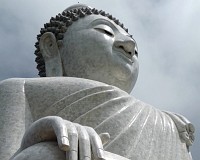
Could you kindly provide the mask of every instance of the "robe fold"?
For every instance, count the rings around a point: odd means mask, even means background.
[[[110,140],[103,149],[133,160],[192,160],[185,142],[180,139],[178,130],[172,118],[167,114],[155,108],[154,107],[136,99],[125,92],[115,87],[106,85],[108,86],[99,86],[80,90],[65,97],[56,102],[45,110],[44,116],[53,115],[59,116],[67,120],[94,128],[98,134],[107,132],[111,135]]]

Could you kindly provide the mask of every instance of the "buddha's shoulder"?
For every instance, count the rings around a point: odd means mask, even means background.
[[[10,92],[15,93],[13,92],[18,92],[22,91],[25,81],[25,79],[21,78],[12,78],[8,79],[0,81],[0,92]]]
[[[66,90],[75,91],[90,88],[101,86],[108,86],[108,85],[97,81],[80,78],[70,77],[44,77],[42,78],[12,78],[4,80],[0,82],[0,90],[3,91],[21,91],[22,89],[28,91],[47,90],[51,91],[56,90],[58,91],[58,89],[62,91],[62,90]]]

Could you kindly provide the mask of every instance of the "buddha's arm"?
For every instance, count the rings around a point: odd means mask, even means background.
[[[26,101],[24,90],[24,86],[25,80],[21,79],[9,79],[4,81],[0,82],[0,159],[5,160],[9,159],[17,150],[20,146],[22,137],[25,131],[27,121],[30,121],[31,119],[28,108],[28,105]]]
[[[21,145],[18,151],[11,159],[16,160],[14,159],[18,160],[20,156],[21,152],[22,152],[28,148],[33,146],[41,142],[50,141],[55,141],[57,138],[58,145],[62,151],[68,151],[67,154],[69,154],[69,159],[66,157],[69,160],[77,160],[78,156],[80,159],[84,159],[87,157],[88,160],[91,159],[91,148],[92,150],[93,156],[94,156],[96,160],[104,159],[104,152],[102,142],[100,138],[96,132],[90,127],[84,126],[65,120],[60,117],[56,116],[47,116],[36,121],[27,129],[24,135],[22,140]],[[105,134],[100,137],[107,138],[104,136],[110,136],[107,134]],[[78,150],[79,147],[79,152]]]
[[[37,111],[42,108],[49,107],[49,103],[54,103],[54,101],[59,99],[68,94],[68,87],[71,88],[71,93],[74,87],[74,92],[76,92],[79,88],[82,89],[87,85],[84,85],[84,87],[78,86],[75,87],[70,79],[56,78],[55,81],[51,81],[47,78],[43,79],[26,79],[26,83],[22,83],[16,84],[16,82],[14,86],[19,86],[18,93],[20,96],[16,99],[24,98],[20,100],[24,101],[24,103],[23,108],[19,108],[23,111],[22,117],[25,113],[22,109],[30,107],[26,103],[26,96],[30,105],[32,113],[36,115],[34,118],[36,121],[27,128],[23,126],[20,128],[24,127],[21,133],[25,132],[23,139],[20,138],[18,144],[21,144],[21,146],[17,145],[16,149],[19,148],[18,152],[11,157],[15,159],[20,156],[20,152],[21,153],[28,148],[30,148],[36,144],[45,141],[54,141],[57,139],[60,149],[66,151],[67,147],[72,154],[68,155],[73,155],[72,157],[90,157],[91,147],[93,148],[92,152],[96,160],[104,156],[101,156],[103,147],[102,146],[102,142],[98,140],[100,138],[96,132],[91,132],[92,128],[87,127],[72,123],[59,117],[52,116],[48,117],[40,114],[43,118],[39,119],[36,117],[41,111]],[[82,154],[77,154],[77,146],[82,149]],[[69,148],[65,142],[65,138],[63,137],[68,137],[69,141]],[[13,92],[10,92],[11,98],[13,97]],[[42,103],[46,100],[48,100],[48,103]],[[10,142],[9,144],[10,146],[15,145]],[[54,100],[50,99],[51,96],[54,97]],[[25,94],[23,88],[25,85]],[[22,105],[23,101],[19,104]],[[90,145],[90,139],[92,143]],[[62,128],[67,128],[66,130]],[[59,84],[59,86],[55,85]],[[58,93],[55,95],[53,94]],[[77,159],[73,158],[71,159]]]

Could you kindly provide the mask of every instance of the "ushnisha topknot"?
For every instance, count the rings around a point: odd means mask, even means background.
[[[50,32],[54,34],[56,38],[57,42],[59,40],[63,40],[64,36],[64,34],[67,30],[67,29],[73,22],[79,20],[77,19],[82,18],[86,16],[94,14],[97,15],[101,15],[107,17],[118,25],[122,27],[127,33],[128,31],[128,29],[124,27],[124,25],[123,24],[119,22],[119,20],[114,17],[110,14],[109,14],[104,11],[95,9],[83,4],[76,4],[78,5],[74,5],[66,9],[61,13],[60,13],[54,17],[51,17],[50,22],[44,24],[44,28],[41,28],[40,32],[41,33],[37,35],[37,41],[35,44],[36,49],[34,55],[35,53],[36,57],[35,61],[37,64],[37,68],[39,72],[38,75],[41,77],[46,77],[45,64],[43,57],[40,50],[39,45],[40,37],[46,32]]]

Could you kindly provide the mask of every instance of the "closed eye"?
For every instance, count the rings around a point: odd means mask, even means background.
[[[135,50],[135,54],[138,58],[138,51]]]
[[[108,35],[106,36],[114,37],[114,33],[112,28],[110,26],[102,24],[95,26],[94,29],[102,33]]]
[[[94,28],[100,32],[105,34],[111,37],[114,37],[114,35],[110,32],[104,29],[96,28]]]

